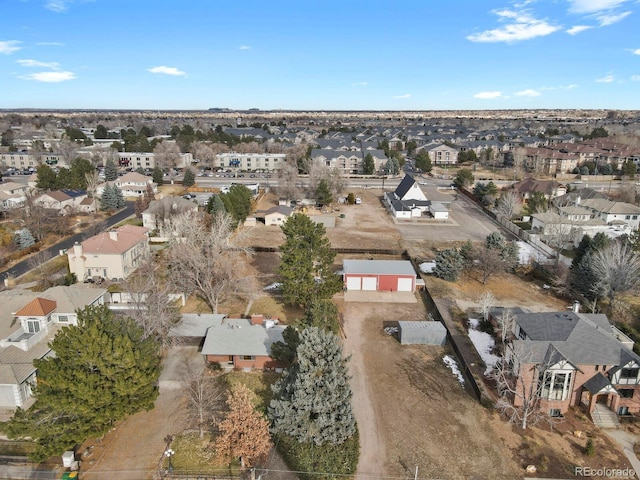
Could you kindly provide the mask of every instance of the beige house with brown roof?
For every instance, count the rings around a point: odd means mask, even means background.
[[[143,196],[146,190],[148,185],[152,186],[154,193],[157,193],[157,185],[154,183],[152,178],[141,174],[137,172],[130,172],[113,181],[102,183],[96,187],[96,192],[98,196],[101,196],[106,185],[115,185],[121,190],[124,197],[134,197]]]
[[[14,409],[18,407],[28,407],[31,396],[31,387],[35,382],[37,373],[32,361],[51,355],[49,343],[54,337],[56,332],[64,325],[73,325],[77,323],[76,310],[89,305],[98,305],[103,303],[106,290],[82,284],[68,286],[59,286],[38,293],[27,290],[17,289],[0,292],[0,356],[0,408]]]
[[[148,228],[130,225],[125,225],[115,230],[104,232],[88,239],[80,244],[76,243],[73,247],[67,251],[70,272],[76,275],[78,281],[82,281],[96,278],[115,279],[127,278],[141,263],[149,255]]]
[[[45,208],[59,211],[62,214],[71,214],[82,211],[87,212],[92,211],[89,201],[89,208],[87,208],[87,204],[82,202],[88,198],[85,190],[76,190],[62,189],[43,193],[36,198],[34,202]]]

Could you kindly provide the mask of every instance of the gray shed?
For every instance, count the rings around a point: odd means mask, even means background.
[[[400,343],[404,345],[409,344],[438,345],[444,346],[446,341],[446,329],[442,323],[437,321],[399,321],[398,324],[399,327],[398,332]]]

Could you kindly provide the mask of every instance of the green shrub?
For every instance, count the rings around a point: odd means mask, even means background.
[[[341,475],[355,475],[359,458],[359,437],[357,432],[341,445],[326,444],[319,446],[309,443],[298,443],[294,438],[284,435],[276,435],[275,440],[276,447],[291,470],[302,472],[318,472]],[[335,477],[329,475],[325,476],[315,474],[299,473],[299,477],[303,480],[335,480]]]
[[[216,361],[215,362],[211,362],[207,365],[210,370],[213,371],[221,371],[222,369],[220,362]]]
[[[585,455],[590,456],[594,456],[596,452],[595,451],[595,446],[592,438],[588,438],[584,451]]]

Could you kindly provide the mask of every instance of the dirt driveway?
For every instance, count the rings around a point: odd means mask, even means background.
[[[445,478],[449,479],[476,478],[496,479],[522,477],[522,472],[514,462],[509,448],[511,433],[508,427],[493,414],[479,405],[469,393],[464,390],[442,360],[447,350],[440,347],[424,346],[401,346],[397,340],[383,332],[383,322],[391,320],[420,320],[426,318],[423,304],[376,304],[348,302],[341,304],[345,319],[345,353],[351,355],[350,370],[352,376],[353,404],[360,431],[361,453],[357,476],[369,477],[394,476],[413,476],[417,466],[419,478]]]

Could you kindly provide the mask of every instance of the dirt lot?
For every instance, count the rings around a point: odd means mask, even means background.
[[[353,355],[350,364],[354,393],[353,402],[361,435],[361,454],[358,475],[371,476],[412,476],[417,465],[420,478],[515,478],[519,470],[507,446],[511,435],[508,428],[492,414],[478,404],[463,388],[441,360],[446,352],[442,347],[414,346],[401,346],[397,340],[383,332],[383,321],[426,318],[423,304],[371,304],[343,303],[345,318],[345,353]]]

